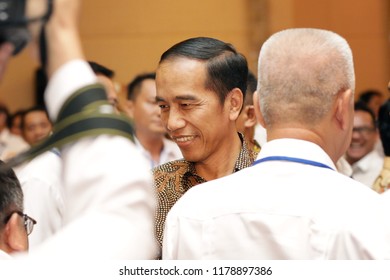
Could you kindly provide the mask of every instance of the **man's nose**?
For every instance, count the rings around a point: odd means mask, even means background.
[[[171,109],[168,116],[166,126],[169,131],[174,131],[176,130],[184,127],[186,122],[185,121],[183,117],[178,110],[172,109]]]

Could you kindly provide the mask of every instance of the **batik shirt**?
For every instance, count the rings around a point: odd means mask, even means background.
[[[169,211],[180,197],[193,186],[206,182],[206,180],[197,174],[195,167],[195,163],[182,159],[169,162],[161,165],[153,169],[154,183],[157,190],[158,201],[158,205],[156,213],[155,230],[156,237],[160,245],[162,245],[163,233],[166,217]],[[242,134],[239,133],[240,138],[242,143],[242,147],[237,160],[236,161],[233,173],[247,167],[251,166],[257,155],[256,152],[249,150],[248,146]]]

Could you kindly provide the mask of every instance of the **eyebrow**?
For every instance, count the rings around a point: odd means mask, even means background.
[[[179,95],[181,96],[177,96],[176,95],[175,100],[196,100],[197,98],[193,95]]]
[[[177,96],[173,99],[178,100],[196,100],[197,98],[193,95],[179,95],[181,96]],[[157,101],[155,102],[165,102],[165,99],[161,97],[157,96],[156,96],[155,100]]]
[[[164,102],[166,101],[162,98],[158,96],[156,96],[155,99],[156,102]]]

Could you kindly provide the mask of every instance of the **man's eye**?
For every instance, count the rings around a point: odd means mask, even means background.
[[[161,104],[157,105],[162,109],[164,109],[168,108],[168,105]]]

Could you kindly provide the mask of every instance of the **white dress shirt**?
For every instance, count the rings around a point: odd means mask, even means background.
[[[382,170],[384,159],[376,149],[375,149],[369,153],[361,159],[353,164],[352,165],[352,178],[371,188],[372,188],[376,179]]]
[[[61,180],[62,168],[60,154],[53,151],[47,151],[22,166],[15,168],[16,174],[21,184],[24,195],[24,211],[30,216],[34,218],[37,222],[32,233],[29,236],[29,245],[30,249],[34,249],[38,245],[57,232],[63,226],[63,218],[65,210],[64,199],[64,193]]]
[[[63,186],[66,199],[64,221],[64,227],[40,246],[30,251],[30,256],[37,258],[98,259],[140,259],[155,258],[156,246],[153,229],[155,202],[155,198],[150,170],[148,163],[130,140],[120,136],[102,135],[97,137],[84,138],[63,148],[61,152],[63,171]],[[45,99],[51,119],[56,119],[60,108],[70,95],[80,88],[96,82],[96,77],[86,62],[79,60],[74,60],[62,66],[50,80],[45,95]]]
[[[142,153],[145,157],[150,163],[150,165],[151,169],[157,166],[170,161],[177,160],[183,158],[182,154],[179,148],[176,143],[168,139],[164,138],[162,139],[163,141],[163,148],[160,154],[160,157],[158,162],[154,161],[149,151],[146,150],[142,145],[137,138],[135,138],[135,142],[137,147],[141,150]]]
[[[332,169],[300,163],[280,160],[263,162],[228,176],[196,186],[188,191],[175,205],[169,213],[167,218],[163,243],[163,259],[377,259],[384,258],[384,239],[379,210],[379,195],[356,181],[335,171],[335,166],[327,154],[317,145],[307,141],[290,139],[280,139],[264,143],[257,159],[273,156],[286,156],[318,162]]]
[[[12,258],[9,254],[4,251],[0,249],[0,261],[5,260],[12,260]]]
[[[348,162],[344,156],[342,156],[336,163],[336,167],[339,173],[346,175],[344,176],[352,177],[352,173],[353,171],[351,166]]]
[[[257,142],[258,142],[261,147],[267,142],[267,133],[265,128],[258,123],[255,127],[255,133],[254,137]]]
[[[384,222],[385,227],[386,243],[387,255],[390,255],[390,222],[388,218],[388,213],[390,213],[390,191],[388,190],[386,191],[379,196],[381,196],[382,204],[384,208],[383,212],[386,217],[385,221]]]
[[[15,156],[21,152],[26,150],[30,147],[28,143],[25,142],[21,136],[15,135],[10,132],[8,128],[4,128],[0,134],[0,159],[3,160],[3,161]]]

